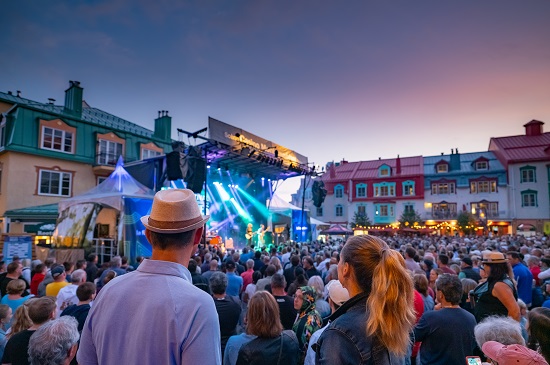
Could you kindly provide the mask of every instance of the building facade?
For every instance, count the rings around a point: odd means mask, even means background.
[[[152,131],[88,105],[83,99],[83,89],[78,82],[72,80],[65,94],[65,105],[55,105],[53,98],[47,103],[36,102],[11,93],[0,93],[0,216],[0,230],[4,233],[28,233],[30,227],[46,223],[55,223],[58,201],[83,193],[98,184],[112,172],[119,157],[128,162],[160,155],[171,150],[171,117],[164,113],[155,120],[155,130]]]
[[[439,230],[453,234],[455,230],[456,220],[460,212],[469,212],[478,220],[478,224],[485,230],[498,234],[506,234],[511,221],[510,212],[508,208],[508,188],[506,170],[492,152],[481,152],[460,154],[457,148],[449,155],[432,156],[424,157],[425,202],[422,217],[428,226],[436,226]]]
[[[477,233],[510,234],[530,232],[550,233],[550,133],[543,133],[543,122],[534,120],[524,125],[525,135],[491,138],[488,151],[460,154],[457,149],[448,154],[424,157],[420,156],[382,160],[331,163],[319,178],[325,183],[327,195],[320,209],[313,205],[310,182],[300,188],[293,196],[293,202],[300,207],[305,192],[304,207],[309,210],[312,217],[329,224],[351,225],[357,214],[367,215],[373,226],[395,225],[404,212],[416,211],[427,226],[445,234],[455,234],[458,215],[462,212],[469,212],[476,221]]]
[[[489,148],[506,168],[510,187],[508,196],[510,208],[510,216],[514,231],[539,232],[550,233],[550,137],[550,133],[543,133],[544,122],[533,120],[524,125],[525,131],[524,135],[494,138],[490,140]]]

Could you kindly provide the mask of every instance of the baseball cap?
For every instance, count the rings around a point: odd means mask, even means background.
[[[53,278],[57,278],[57,277],[65,272],[64,267],[60,265],[51,269],[51,274]]]
[[[486,341],[482,347],[482,351],[493,360],[497,361],[499,365],[549,365],[540,354],[533,350],[527,348],[527,347],[515,344],[511,345],[504,345],[495,341]]]
[[[473,264],[472,259],[469,257],[465,257],[460,260],[469,266],[472,266]]]
[[[340,306],[348,300],[349,300],[349,295],[348,290],[343,287],[339,280],[332,280],[327,284],[327,288],[329,297],[336,305]]]

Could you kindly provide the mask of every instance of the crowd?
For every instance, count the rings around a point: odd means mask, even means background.
[[[0,356],[3,364],[109,364],[119,362],[130,364],[286,364],[463,364],[471,357],[497,364],[547,364],[550,359],[550,243],[545,236],[456,237],[434,236],[357,236],[324,242],[290,243],[268,248],[249,247],[225,251],[201,244],[204,226],[209,217],[202,215],[191,191],[174,189],[156,193],[150,215],[142,217],[146,236],[153,248],[151,258],[139,259],[135,269],[124,257],[116,257],[106,265],[98,267],[95,254],[74,263],[57,264],[53,258],[44,262],[15,259],[0,272]]]

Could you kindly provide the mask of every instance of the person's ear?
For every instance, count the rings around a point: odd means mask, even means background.
[[[68,355],[67,359],[70,361],[68,362],[72,361],[72,360],[76,355],[78,347],[78,343],[77,343],[71,347],[68,351]]]
[[[202,238],[204,230],[204,226],[203,226],[199,228],[198,228],[195,233],[193,244],[194,246],[199,244]]]

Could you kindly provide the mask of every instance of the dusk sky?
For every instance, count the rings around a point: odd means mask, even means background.
[[[6,1],[0,14],[1,92],[20,90],[25,98],[46,102],[49,97],[61,105],[70,80],[80,80],[87,104],[151,129],[158,110],[168,110],[173,119],[173,138],[179,139],[175,128],[194,131],[207,126],[208,115],[294,150],[318,165],[341,160],[355,161],[418,155],[431,156],[457,148],[462,152],[487,151],[490,137],[524,134],[523,124],[535,119],[545,122],[545,131],[550,131],[550,0],[458,0],[266,1],[100,0],[96,1]]]

